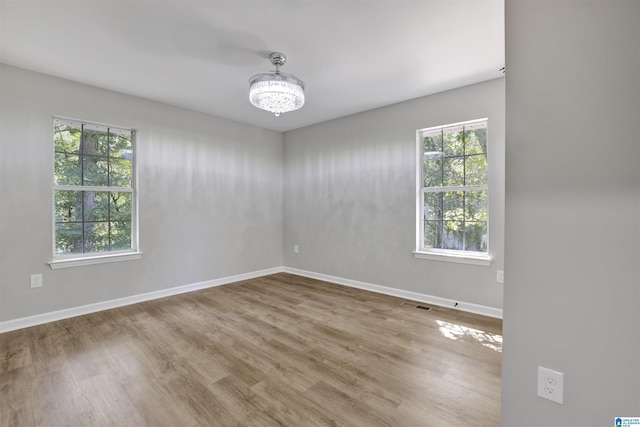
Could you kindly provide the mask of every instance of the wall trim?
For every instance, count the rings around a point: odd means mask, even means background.
[[[301,276],[325,281],[350,287],[366,290],[378,293],[430,304],[459,310],[476,314],[484,315],[490,317],[502,319],[503,313],[502,309],[439,297],[374,284],[343,278],[284,266],[283,271],[289,273]]]
[[[334,276],[288,267],[281,266],[205,281],[199,282],[131,296],[54,311],[0,322],[0,333],[7,332],[110,309],[166,297],[195,291],[260,277],[283,272],[333,283],[350,287],[421,302],[501,319],[503,314],[502,309],[428,295]]]
[[[7,332],[56,321],[115,308],[152,300],[209,288],[246,280],[282,272],[284,271],[283,266],[266,269],[200,282],[165,289],[106,301],[79,306],[11,320],[0,322],[0,333]]]

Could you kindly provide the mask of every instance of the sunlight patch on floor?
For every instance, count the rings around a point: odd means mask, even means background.
[[[437,320],[441,334],[445,337],[454,340],[469,338],[482,345],[498,352],[502,352],[502,336],[498,334],[494,334],[471,328],[464,326],[443,321]]]

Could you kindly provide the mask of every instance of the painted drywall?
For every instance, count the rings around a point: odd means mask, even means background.
[[[496,283],[496,271],[503,268],[504,174],[504,78],[486,82],[409,101],[291,131],[284,133],[284,266],[372,284],[502,309],[503,285]],[[416,130],[441,125],[485,117],[489,119],[490,252],[494,262],[488,267],[414,258],[416,234]],[[294,245],[298,245],[299,252],[294,254]]]
[[[640,118],[640,5],[638,1],[506,0],[506,108],[507,126],[506,171],[506,218],[503,369],[502,420],[503,427],[576,426],[613,426],[615,416],[640,416],[640,166],[640,144],[638,129]],[[541,365],[564,373],[564,405],[536,397],[537,367]]]
[[[169,106],[7,66],[0,66],[0,321],[13,319],[275,267],[282,266],[282,134]],[[53,162],[52,119],[56,115],[137,129],[137,150],[141,260],[53,270],[45,264],[52,258],[52,188]],[[29,279],[33,273],[42,273],[44,287],[30,290]]]

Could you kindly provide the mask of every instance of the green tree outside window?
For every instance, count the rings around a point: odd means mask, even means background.
[[[54,181],[55,255],[82,254],[128,250],[132,250],[132,223],[134,208],[133,167],[133,131],[71,120],[54,118]]]

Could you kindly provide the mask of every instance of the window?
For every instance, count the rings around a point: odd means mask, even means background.
[[[52,268],[56,262],[72,259],[95,258],[106,255],[130,254],[137,251],[136,226],[136,200],[134,176],[134,131],[130,130],[54,117],[54,252]]]
[[[418,232],[416,256],[423,254],[430,254],[442,257],[455,257],[472,260],[484,260],[488,265],[488,236],[487,119],[466,122],[419,130],[417,131],[418,161]]]

